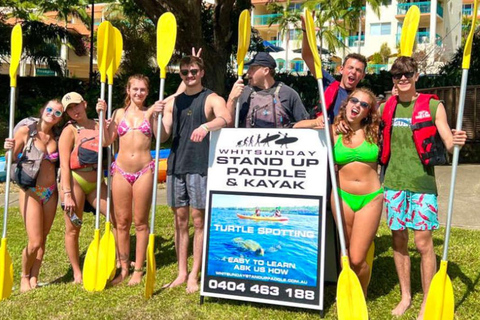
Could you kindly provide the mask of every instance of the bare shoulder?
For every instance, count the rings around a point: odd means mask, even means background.
[[[214,92],[213,92],[207,97],[206,102],[206,103],[212,106],[226,105],[225,99]]]

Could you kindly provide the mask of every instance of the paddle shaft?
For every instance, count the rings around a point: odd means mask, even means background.
[[[2,238],[6,238],[7,226],[7,222],[9,203],[10,184],[11,178],[10,172],[11,170],[12,159],[14,155],[14,150],[10,149],[7,153],[6,181],[5,197],[4,208],[3,227]],[[9,138],[13,138],[14,120],[15,107],[16,87],[12,86],[10,92],[10,99],[9,122]]]
[[[239,98],[241,97],[238,97],[236,102],[235,115],[235,128],[238,128],[239,124],[239,117],[240,109],[240,105]],[[242,77],[243,76],[239,75],[238,80],[242,79]]]
[[[442,260],[447,261],[448,248],[451,228],[451,222],[453,211],[454,193],[455,191],[456,175],[458,164],[459,154],[460,150],[460,146],[456,145],[455,144],[453,152],[452,167],[448,206],[446,227],[444,245]],[[462,128],[463,115],[466,95],[466,91],[468,76],[468,69],[463,69],[462,72],[461,88],[460,92],[459,107],[457,118],[456,126],[456,130],[461,130]]]
[[[110,222],[111,206],[111,177],[110,168],[112,160],[112,152],[113,148],[111,144],[107,148],[108,151],[107,156],[107,194],[106,203],[107,207],[106,216],[106,222]],[[108,96],[107,115],[107,119],[110,119],[112,116],[113,93],[113,84],[109,84],[108,87]]]
[[[99,111],[99,144],[98,151],[97,170],[97,174],[96,205],[95,229],[99,229],[100,217],[100,212],[101,190],[101,185],[103,174],[102,162],[103,154],[103,145],[104,123],[104,111]],[[105,82],[101,82],[101,99],[104,100],[105,94]]]
[[[159,166],[160,143],[161,139],[161,131],[162,115],[160,112],[157,117],[156,139],[155,156],[155,168],[153,186],[152,201],[151,210],[151,214],[150,233],[153,234],[155,218],[156,206],[157,190],[157,186]],[[165,79],[161,77],[160,82],[160,88],[159,99],[161,102],[164,98],[164,93]]]
[[[328,163],[332,186],[332,192],[334,196],[334,201],[337,220],[337,225],[339,236],[342,256],[346,256],[347,254],[345,238],[340,207],[340,204],[337,186],[335,167],[334,161],[330,128],[326,106],[323,83],[322,78],[317,79],[322,110],[325,126],[325,132],[327,145]]]

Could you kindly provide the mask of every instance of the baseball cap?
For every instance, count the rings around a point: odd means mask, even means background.
[[[62,101],[61,101],[64,108],[66,110],[70,104],[74,103],[77,104],[84,101],[83,97],[79,94],[75,92],[69,92],[63,96]]]
[[[253,58],[253,59],[245,64],[246,66],[255,65],[266,67],[273,69],[275,69],[277,65],[273,57],[271,56],[266,52],[258,52]]]

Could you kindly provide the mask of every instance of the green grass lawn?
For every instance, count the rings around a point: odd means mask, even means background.
[[[134,287],[123,285],[115,287],[107,287],[103,292],[95,293],[86,292],[81,285],[72,285],[72,274],[64,247],[63,234],[64,230],[62,213],[59,211],[48,239],[45,259],[42,267],[39,281],[50,284],[23,294],[19,294],[21,251],[26,243],[26,234],[17,208],[11,208],[8,223],[8,249],[14,262],[14,291],[9,299],[0,302],[0,319],[189,319],[319,319],[319,313],[314,311],[219,299],[206,298],[203,305],[199,305],[199,294],[185,294],[185,286],[162,291],[162,286],[176,277],[176,260],[173,242],[173,221],[171,211],[166,206],[158,206],[156,222],[156,252],[157,272],[154,296],[148,301],[143,298],[144,284]],[[479,309],[480,301],[479,283],[480,273],[480,231],[453,229],[450,243],[448,272],[454,286],[456,319],[480,319]],[[367,301],[370,319],[391,319],[390,311],[400,299],[399,289],[390,244],[391,236],[383,221],[376,240],[374,268]],[[420,281],[419,258],[411,239],[413,307],[400,319],[415,319],[422,299]],[[83,260],[86,250],[93,237],[94,217],[89,214],[85,218],[80,245]],[[325,319],[336,319],[335,294],[335,286],[327,286],[325,296]],[[442,254],[444,230],[436,231],[434,238],[435,249],[438,256]],[[132,236],[132,247],[135,240]]]

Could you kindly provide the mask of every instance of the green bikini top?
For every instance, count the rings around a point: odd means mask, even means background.
[[[353,148],[347,147],[344,144],[342,140],[342,136],[340,134],[334,147],[334,159],[336,164],[340,165],[344,165],[355,161],[368,163],[369,162],[377,162],[379,150],[379,147],[375,144],[370,143],[365,140],[364,142],[357,147]]]

